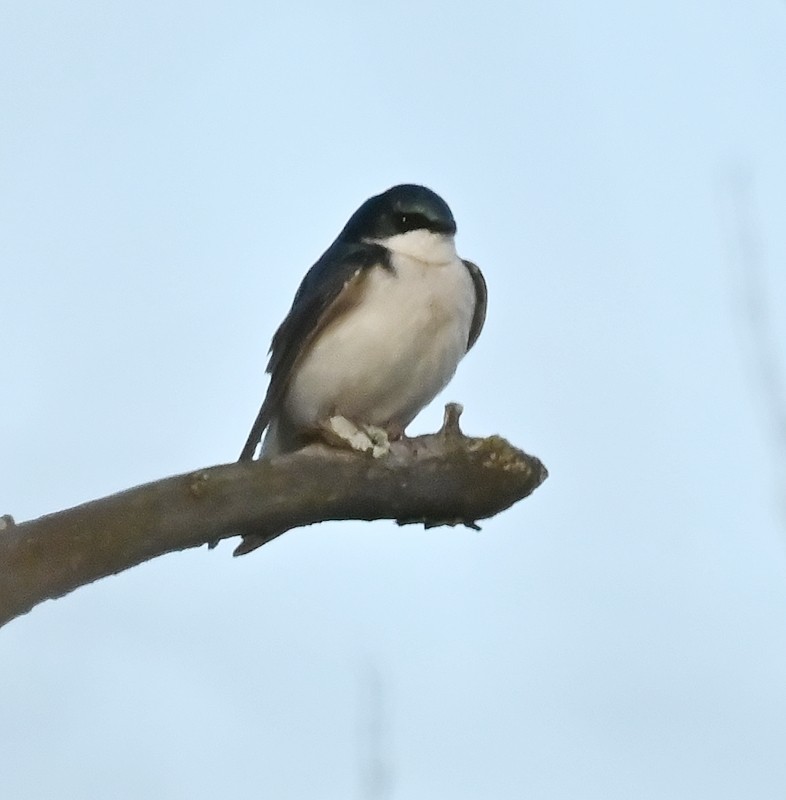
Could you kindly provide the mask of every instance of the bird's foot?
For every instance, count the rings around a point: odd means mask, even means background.
[[[323,437],[331,444],[335,446],[346,447],[361,452],[369,452],[375,458],[379,458],[387,454],[390,450],[390,443],[385,429],[370,425],[358,425],[342,416],[338,415],[330,418],[320,426]]]
[[[387,432],[382,428],[370,425],[364,425],[363,429],[367,435],[372,445],[371,451],[374,458],[379,458],[390,453],[390,441]]]

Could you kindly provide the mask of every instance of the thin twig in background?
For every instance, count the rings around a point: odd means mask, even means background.
[[[778,467],[778,502],[783,522],[786,527],[786,378],[783,353],[779,350],[778,339],[768,296],[768,279],[763,246],[753,199],[754,181],[751,169],[738,168],[729,175],[731,216],[729,247],[732,263],[739,282],[742,302],[741,307],[744,319],[743,340],[756,388],[756,393],[768,435],[771,439]]]

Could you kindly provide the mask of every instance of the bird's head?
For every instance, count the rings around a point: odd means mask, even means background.
[[[339,237],[345,241],[363,241],[380,243],[392,250],[425,261],[443,261],[455,256],[453,238],[456,232],[456,222],[448,205],[439,195],[426,187],[414,184],[401,184],[368,199],[350,218]]]

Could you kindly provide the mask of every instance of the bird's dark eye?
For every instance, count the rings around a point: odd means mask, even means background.
[[[422,214],[410,212],[406,213],[402,212],[395,215],[395,225],[397,229],[401,233],[428,227],[428,222]]]

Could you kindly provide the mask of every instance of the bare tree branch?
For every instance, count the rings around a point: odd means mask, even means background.
[[[464,437],[458,426],[459,406],[446,408],[445,424],[440,432],[394,443],[389,454],[381,459],[315,444],[293,454],[260,461],[222,465],[164,479],[17,525],[9,516],[0,518],[0,626],[47,599],[59,597],[78,587],[169,552],[203,545],[213,540],[239,535],[246,537],[235,553],[245,553],[291,529],[321,521],[395,519],[401,524],[419,521],[428,525],[475,525],[475,521],[493,516],[534,491],[548,475],[541,461],[520,451],[498,436],[483,439]]]

